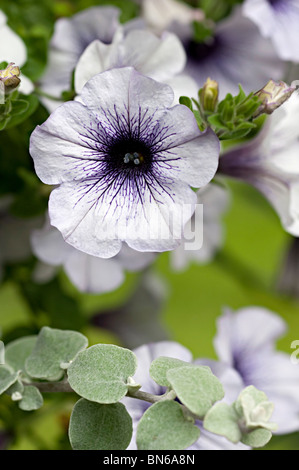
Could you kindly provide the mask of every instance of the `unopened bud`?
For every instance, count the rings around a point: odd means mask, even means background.
[[[276,82],[270,79],[266,86],[254,94],[257,96],[261,102],[261,105],[256,112],[255,117],[256,117],[264,113],[267,114],[271,114],[287,100],[292,94],[296,89],[296,87],[290,86],[282,81]]]
[[[217,81],[208,78],[205,83],[199,94],[201,104],[204,110],[210,112],[214,112],[218,104],[219,88]]]
[[[20,71],[19,67],[14,65],[14,63],[9,63],[6,68],[2,70],[0,70],[0,80],[4,87],[6,93],[8,93],[12,91],[17,88],[21,81],[19,77],[20,75]]]

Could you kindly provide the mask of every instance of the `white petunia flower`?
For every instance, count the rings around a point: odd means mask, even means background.
[[[112,291],[119,287],[124,282],[124,270],[133,271],[137,271],[144,268],[153,261],[154,257],[153,253],[142,253],[132,250],[125,245],[117,256],[108,260],[92,256],[77,250],[63,240],[61,233],[54,227],[50,226],[48,219],[43,228],[33,232],[31,238],[32,250],[39,260],[51,266],[62,266],[72,283],[82,292],[101,293]]]
[[[126,32],[140,26],[140,20],[133,20],[121,26],[119,19],[120,10],[112,6],[100,6],[86,9],[69,18],[59,18],[55,24],[54,33],[50,43],[49,57],[46,71],[40,82],[41,91],[51,96],[56,97],[56,101],[43,97],[43,101],[50,113],[63,103],[60,100],[62,92],[70,90],[71,86],[73,73],[80,57],[86,48],[95,40],[99,40],[104,44],[109,45],[123,37]]]
[[[18,67],[22,67],[26,63],[27,59],[27,50],[25,45],[23,41],[7,24],[7,18],[5,14],[0,10],[0,63],[2,62],[15,63]],[[24,94],[30,94],[33,90],[33,85],[31,81],[25,76],[21,74],[20,78],[21,82],[18,90]]]
[[[173,89],[175,93],[175,101],[178,102],[181,95],[195,96],[198,90],[195,81],[182,73],[186,63],[186,55],[183,47],[178,37],[172,33],[165,33],[160,37],[158,37],[150,31],[142,30],[133,30],[128,32],[126,36],[118,35],[111,44],[108,45],[98,40],[93,41],[85,50],[79,60],[75,71],[74,80],[75,90],[77,94],[81,93],[83,87],[90,78],[97,74],[110,69],[130,66],[133,67],[140,73],[161,82],[168,83]]]
[[[255,138],[242,146],[238,146],[224,153],[220,160],[219,172],[231,177],[243,180],[255,187],[267,198],[277,212],[286,231],[295,236],[299,236],[299,161],[298,157],[299,147],[299,130],[298,126],[299,108],[299,95],[295,92],[286,102],[269,117],[263,128]]]
[[[107,258],[114,256],[120,251],[123,242],[127,242],[130,247],[139,251],[160,252],[170,250],[180,243],[185,225],[194,211],[197,197],[191,187],[199,188],[205,186],[213,177],[218,166],[219,140],[212,131],[200,132],[193,114],[186,106],[178,105],[170,108],[173,101],[173,93],[170,87],[139,74],[133,68],[121,68],[105,72],[94,77],[86,84],[81,95],[82,102],[68,102],[57,109],[42,126],[38,126],[32,135],[30,149],[38,176],[47,184],[60,186],[53,191],[50,197],[49,208],[51,224],[58,228],[66,241],[78,249],[92,255]]]
[[[286,324],[282,318],[266,309],[259,307],[248,307],[235,312],[228,310],[218,319],[217,334],[214,341],[215,349],[220,360],[237,371],[242,378],[244,386],[252,385],[267,395],[269,401],[274,403],[274,411],[272,421],[278,424],[278,434],[285,434],[299,430],[299,368],[291,363],[290,355],[275,350],[275,342],[286,333]]]
[[[197,191],[197,207],[193,216],[187,223],[184,232],[185,239],[181,245],[171,252],[171,265],[176,270],[185,270],[191,262],[202,264],[210,262],[219,248],[222,246],[224,235],[221,217],[228,208],[229,202],[229,194],[226,189],[216,184],[210,184],[203,188]]]
[[[283,60],[287,60],[295,62],[299,62],[298,36],[299,24],[299,0],[246,0],[243,6],[243,11],[244,15],[257,24],[263,36],[271,39],[278,54]]]

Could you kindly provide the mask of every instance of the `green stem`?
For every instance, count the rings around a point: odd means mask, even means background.
[[[37,88],[34,91],[36,95],[41,96],[54,101],[61,102],[63,101],[63,99],[59,97],[55,97],[47,93],[42,91],[41,89]]]

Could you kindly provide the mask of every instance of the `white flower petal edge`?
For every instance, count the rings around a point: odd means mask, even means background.
[[[260,31],[263,36],[271,39],[279,56],[284,60],[299,62],[298,36],[299,22],[299,4],[298,0],[282,0],[276,1],[276,4],[272,5],[266,0],[246,0],[243,6],[243,14],[259,26]]]
[[[98,40],[107,45],[117,42],[129,31],[138,28],[142,27],[140,20],[136,19],[130,21],[123,25],[119,23],[120,10],[112,6],[98,6],[88,8],[69,18],[59,18],[55,24],[54,33],[50,43],[48,64],[45,72],[40,81],[40,86],[43,92],[56,98],[55,100],[44,98],[42,100],[49,112],[53,112],[63,102],[59,100],[63,91],[70,90],[72,75],[80,57],[84,51],[93,41]]]
[[[69,102],[57,109],[43,125],[38,127],[32,135],[30,149],[38,176],[47,184],[63,184],[52,192],[49,205],[51,223],[61,231],[65,240],[76,248],[91,255],[109,258],[118,253],[124,240],[132,249],[155,252],[171,250],[180,243],[183,228],[195,209],[196,195],[190,186],[203,187],[214,177],[218,165],[219,141],[212,131],[200,132],[193,114],[187,107],[180,105],[170,108],[173,101],[173,93],[169,86],[162,84],[140,74],[132,68],[122,68],[105,72],[92,78],[82,90],[81,98],[83,103]]]
[[[177,36],[171,33],[165,33],[160,37],[146,30],[132,30],[124,38],[119,36],[112,43],[108,45],[98,40],[96,40],[87,47],[79,60],[75,72],[75,90],[79,94],[88,80],[98,73],[114,68],[132,66],[139,72],[158,81],[171,83],[174,89],[176,96],[183,95],[189,95],[191,86],[192,97],[197,84],[189,77],[180,75],[183,70],[186,62],[186,55],[183,47]]]
[[[31,243],[33,252],[39,260],[48,265],[55,266],[63,266],[66,273],[73,284],[82,292],[101,293],[113,291],[123,283],[124,279],[124,269],[131,271],[137,271],[142,269],[149,265],[155,258],[154,254],[140,253],[130,249],[125,244],[117,256],[108,260],[88,255],[74,248],[63,240],[61,233],[54,227],[50,225],[48,217],[45,224],[42,229],[34,231],[31,236]]]

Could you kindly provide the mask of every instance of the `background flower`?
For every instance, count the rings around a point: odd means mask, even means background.
[[[299,62],[299,54],[297,41],[295,39],[298,34],[299,22],[299,4],[298,0],[245,0],[243,8],[244,15],[257,24],[263,36],[271,39],[278,54],[282,59],[295,62]]]
[[[268,399],[275,405],[272,421],[278,424],[278,429],[277,433],[282,434],[298,431],[299,427],[299,399],[298,395],[299,377],[299,370],[290,362],[290,355],[275,350],[276,342],[286,331],[286,324],[278,315],[260,307],[248,307],[233,313],[227,309],[219,319],[217,325],[217,332],[214,344],[219,360],[232,367],[239,373],[243,380],[244,386],[252,385],[267,394]]]
[[[224,153],[220,160],[219,172],[245,181],[257,188],[270,202],[277,212],[285,229],[293,235],[299,235],[299,214],[298,210],[299,192],[298,140],[299,134],[296,118],[299,114],[299,96],[295,92],[273,115],[269,117],[263,128],[256,137],[243,145],[235,147]]]
[[[109,45],[123,36],[124,32],[141,24],[135,20],[122,27],[119,20],[120,10],[112,6],[100,6],[86,9],[70,18],[61,18],[56,22],[53,36],[50,43],[49,55],[47,68],[40,82],[40,86],[43,92],[59,99],[62,93],[71,89],[72,74],[81,55],[89,44],[98,39],[104,44]],[[43,101],[48,110],[51,112],[57,108],[61,102],[44,97]]]
[[[53,266],[63,266],[66,273],[75,286],[82,292],[100,293],[112,291],[119,287],[124,280],[125,275],[124,270],[135,271],[142,270],[153,261],[154,255],[150,253],[145,253],[137,252],[124,245],[117,256],[108,260],[97,257],[91,256],[74,248],[63,240],[61,233],[47,221],[42,230],[35,230],[32,234],[31,240],[33,253],[43,262]]]
[[[25,44],[21,38],[7,25],[7,18],[5,14],[0,10],[0,62],[14,63],[18,66],[21,67],[26,63],[27,59],[27,50]],[[21,81],[19,88],[19,91],[25,94],[30,94],[33,90],[33,85],[29,79],[25,75],[20,75]]]
[[[178,37],[172,33],[165,32],[160,38],[146,29],[140,30],[136,29],[128,32],[125,37],[118,34],[112,44],[108,45],[98,40],[93,41],[85,50],[78,62],[75,70],[74,81],[76,93],[80,94],[81,90],[88,80],[98,73],[114,68],[118,68],[130,66],[133,67],[140,73],[161,82],[167,83],[173,88],[175,95],[175,102],[179,103],[179,97],[183,95],[196,96],[197,86],[195,82],[189,77],[182,73],[186,63],[186,55],[183,47]]]
[[[224,212],[228,209],[229,203],[229,193],[226,189],[217,184],[210,184],[197,192],[197,207],[193,216],[187,223],[184,230],[185,238],[182,244],[177,248],[171,252],[171,265],[176,270],[181,270],[186,269],[191,262],[202,264],[210,262],[220,248],[223,242],[223,225],[221,219]],[[196,240],[201,241],[203,246],[197,247]],[[186,243],[188,246],[186,250]]]

